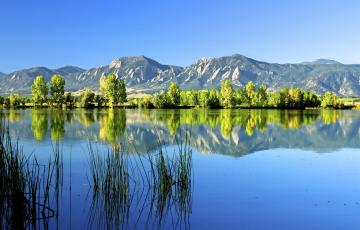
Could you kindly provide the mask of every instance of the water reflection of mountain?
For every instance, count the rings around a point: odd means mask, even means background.
[[[303,111],[291,110],[210,110],[203,109],[175,110],[125,110],[121,109],[111,110],[43,110],[17,110],[3,111],[9,122],[12,135],[18,137],[22,140],[45,142],[52,140],[63,140],[65,144],[75,144],[80,141],[100,141],[110,144],[114,144],[120,141],[129,143],[129,152],[137,151],[141,153],[156,149],[156,142],[161,141],[168,145],[176,144],[183,137],[185,132],[191,132],[191,145],[200,152],[207,153],[216,153],[239,156],[261,150],[276,148],[294,148],[309,149],[321,152],[341,148],[360,148],[359,142],[360,112],[356,111],[322,110],[307,110]]]

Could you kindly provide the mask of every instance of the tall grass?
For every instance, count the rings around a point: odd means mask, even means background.
[[[118,145],[113,147],[104,155],[102,155],[89,143],[89,151],[90,155],[89,159],[89,163],[91,174],[91,180],[93,199],[91,210],[96,210],[90,214],[93,221],[97,220],[99,221],[104,220],[104,222],[98,222],[96,228],[101,226],[101,224],[105,224],[109,228],[116,226],[119,228],[126,228],[127,220],[129,211],[131,194],[130,193],[130,182],[129,167],[125,156]],[[102,213],[100,213],[95,211],[100,209]],[[92,221],[90,225],[94,224]]]
[[[12,140],[9,133],[9,129],[5,127],[3,120],[0,123],[0,225],[1,229],[33,229],[40,228],[40,221],[44,229],[48,228],[48,219],[54,216],[54,210],[50,208],[50,193],[54,172],[56,171],[57,178],[61,178],[62,172],[62,165],[59,148],[55,152],[55,162],[49,161],[48,165],[40,165],[35,157],[30,156],[26,157],[21,147],[18,142]],[[55,184],[60,184],[59,179]]]
[[[187,134],[185,143],[179,143],[174,153],[167,153],[166,146],[160,144],[159,150],[145,155],[129,156],[124,149],[120,149],[120,145],[111,146],[105,154],[100,153],[90,142],[89,147],[89,160],[90,176],[89,181],[91,185],[93,198],[89,225],[94,226],[94,220],[100,221],[95,226],[99,227],[105,225],[111,228],[115,226],[118,228],[135,227],[140,222],[146,222],[147,228],[160,228],[167,217],[177,218],[177,220],[171,220],[176,226],[184,228],[188,227],[188,218],[191,211],[192,177],[192,151],[190,145],[190,139]],[[185,223],[185,225],[180,225],[180,223]]]

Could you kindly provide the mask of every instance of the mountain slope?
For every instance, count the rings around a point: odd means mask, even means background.
[[[237,55],[227,56],[216,58],[202,58],[191,65],[186,67],[181,67],[170,65],[164,65],[144,56],[124,57],[114,60],[108,65],[93,68],[86,70],[72,66],[68,66],[56,69],[50,69],[43,67],[38,67],[16,71],[9,74],[0,74],[0,93],[9,93],[13,92],[26,93],[30,93],[30,87],[35,76],[42,75],[48,80],[54,74],[61,74],[66,80],[66,90],[71,91],[78,91],[87,86],[88,87],[98,91],[100,78],[103,74],[114,73],[119,77],[125,80],[129,92],[133,92],[146,91],[150,93],[156,92],[167,87],[172,81],[176,81],[182,89],[200,89],[219,88],[223,80],[230,79],[235,87],[243,87],[248,81],[252,81],[257,85],[264,84],[268,86],[269,90],[276,90],[288,86],[298,87],[316,92],[320,94],[326,91],[331,91],[341,95],[350,96],[360,96],[360,65],[345,65],[332,60],[323,59],[319,59],[312,62],[305,62],[297,64],[281,64],[262,62],[236,54]]]
[[[183,71],[182,67],[173,66],[169,65],[163,65],[151,59],[144,56],[139,56],[135,57],[123,57],[113,61],[111,64],[101,67],[93,68],[78,75],[76,77],[72,83],[73,87],[69,87],[69,89],[74,90],[80,89],[83,87],[89,87],[95,90],[99,89],[99,82],[100,78],[103,74],[114,73],[125,80],[127,86],[134,88],[140,89],[145,88],[150,89],[158,87],[161,84],[168,81],[174,80],[177,75]]]
[[[315,63],[309,64],[275,64],[257,61],[241,55],[235,55],[217,58],[205,58],[201,59],[192,65],[186,68],[185,71],[178,76],[178,82],[185,88],[208,88],[212,87],[219,88],[222,80],[230,79],[235,86],[243,87],[248,81],[252,81],[257,85],[263,84],[267,85],[270,90],[276,90],[288,86],[300,87],[301,88],[311,90],[317,93],[323,93],[326,91],[332,91],[339,94],[353,96],[360,95],[360,65],[326,64],[319,64]]]
[[[27,69],[16,71],[6,75],[2,76],[0,74],[0,85],[1,93],[10,93],[14,92],[19,93],[30,93],[32,83],[36,76],[41,75],[45,78],[46,81],[49,81],[52,75],[57,74],[64,76],[66,80],[71,82],[76,76],[86,70],[84,70],[78,67],[67,66],[61,68],[52,70],[44,67],[35,67]]]

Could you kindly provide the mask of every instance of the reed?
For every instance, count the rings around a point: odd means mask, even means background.
[[[150,226],[152,221],[154,228],[160,228],[167,217],[178,217],[176,221],[170,221],[174,223],[184,222],[188,227],[188,218],[191,211],[192,177],[192,150],[190,146],[190,136],[186,134],[185,142],[178,144],[173,153],[168,153],[166,146],[159,141],[159,150],[156,152],[150,152],[144,155],[139,154],[132,156],[118,145],[110,146],[105,154],[100,152],[94,147],[92,143],[89,143],[89,161],[90,175],[89,182],[91,186],[93,198],[89,226],[94,226],[93,220],[98,220],[97,226],[103,226],[104,224],[110,228],[115,226],[124,228],[136,226],[140,220],[147,219],[146,225]],[[130,215],[134,221],[129,220]]]
[[[62,164],[59,152],[55,153],[56,159],[53,163],[50,159],[48,165],[40,165],[35,157],[31,156],[25,156],[22,148],[17,141],[12,140],[9,133],[9,129],[5,127],[4,123],[1,119],[0,126],[0,225],[1,229],[34,229],[39,228],[38,222],[41,221],[45,229],[48,227],[47,220],[54,216],[54,211],[50,207],[50,193],[53,177],[53,172],[56,171],[59,179],[62,174],[61,166]]]
[[[110,228],[116,226],[124,228],[126,225],[129,211],[131,194],[130,191],[130,185],[131,181],[130,179],[128,162],[125,155],[121,150],[119,146],[114,146],[110,148],[106,154],[101,155],[98,150],[93,147],[90,142],[89,147],[89,163],[91,175],[91,183],[93,199],[92,206],[93,210],[104,210],[104,217],[99,213],[95,212],[90,214],[94,221],[94,217],[99,220],[104,219],[104,224]],[[93,223],[89,223],[91,226]]]

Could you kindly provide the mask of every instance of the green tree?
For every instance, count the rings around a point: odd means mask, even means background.
[[[299,108],[303,107],[303,91],[299,88],[292,88],[294,87],[290,88],[288,92],[289,94],[290,99],[289,104],[288,106],[292,108]]]
[[[245,85],[245,89],[249,103],[249,105],[252,105],[253,103],[252,101],[256,94],[257,93],[256,90],[255,86],[252,81],[250,81]]]
[[[12,94],[8,96],[9,102],[9,106],[12,107],[16,107],[20,106],[21,100],[21,98],[19,94]]]
[[[189,106],[190,102],[189,104],[189,97],[188,92],[190,91],[181,91],[180,94],[180,105],[185,106]]]
[[[231,108],[233,105],[233,88],[231,84],[230,80],[225,80],[221,85],[221,105],[225,108]]]
[[[50,81],[50,90],[53,102],[54,102],[59,106],[63,103],[64,95],[65,82],[64,78],[57,74],[53,76],[52,77]]]
[[[250,104],[250,100],[247,95],[247,93],[245,89],[241,89],[234,92],[234,104],[237,105],[245,105],[249,106]]]
[[[194,106],[195,106],[199,105],[199,101],[198,92],[194,90],[192,90],[188,93],[188,97],[189,105]]]
[[[267,106],[267,92],[266,94],[267,87],[265,85],[261,85],[254,96],[253,101],[252,99],[252,104],[257,107],[263,107]]]
[[[165,91],[161,91],[160,93],[155,95],[152,102],[156,109],[157,108],[165,108],[169,106],[170,104],[169,100],[168,95],[163,92]]]
[[[315,107],[320,105],[320,101],[318,97],[316,97],[318,96],[314,94],[311,92],[308,91],[304,92],[304,106],[307,107]]]
[[[66,92],[64,95],[64,100],[66,107],[72,108],[73,107],[74,107],[76,100],[76,98],[70,93],[72,92]]]
[[[112,73],[111,74],[105,75],[101,77],[100,82],[100,89],[101,93],[104,98],[109,104],[110,107],[113,107],[120,103],[126,102],[127,95],[126,93],[126,89],[124,80],[121,80],[117,79],[116,75]]]
[[[146,95],[145,97],[141,98],[138,99],[138,107],[143,108],[154,108],[153,101],[154,100],[152,96]]]
[[[109,74],[107,77],[106,83],[107,99],[108,97],[110,107],[113,107],[117,105],[119,101],[119,94],[118,85],[118,81],[115,74]]]
[[[95,102],[97,107],[101,107],[103,103],[104,100],[102,96],[98,95],[95,95],[94,98],[94,102]]]
[[[281,96],[282,96],[280,92],[273,92],[268,94],[268,104],[270,107],[274,107],[276,108],[281,106]]]
[[[80,95],[80,106],[86,108],[88,108],[92,106],[93,104],[94,99],[95,95],[95,94],[91,89],[87,88],[85,88]]]
[[[119,97],[119,102],[122,103],[126,102],[127,100],[127,95],[126,90],[125,81],[121,79],[121,81],[120,79],[118,83]]]
[[[199,91],[198,95],[199,105],[203,107],[206,107],[208,105],[209,95],[209,91],[205,90],[200,90],[202,91]]]
[[[7,97],[5,99],[4,97],[4,102],[3,103],[5,107],[9,108],[10,106],[10,99],[11,98]]]
[[[104,99],[107,100],[108,100],[107,95],[108,97],[107,90],[107,75],[102,75],[99,82],[100,88],[100,92]]]
[[[192,91],[181,91],[180,94],[180,105],[187,106],[195,106],[199,105],[199,92],[195,90],[190,90]]]
[[[168,89],[167,96],[168,96],[169,102],[172,106],[176,106],[180,104],[180,90],[178,84],[174,82],[172,82],[169,87]]]
[[[35,106],[41,106],[47,100],[48,88],[47,84],[43,76],[40,75],[35,78],[33,83],[31,87],[32,93],[32,100]]]
[[[336,94],[328,91],[329,92],[326,92],[322,98],[321,102],[321,106],[327,108],[325,107],[340,108],[344,106],[340,101]]]
[[[220,106],[220,95],[219,91],[215,90],[216,89],[211,89],[209,92],[207,103],[207,107],[211,108],[215,108]]]

